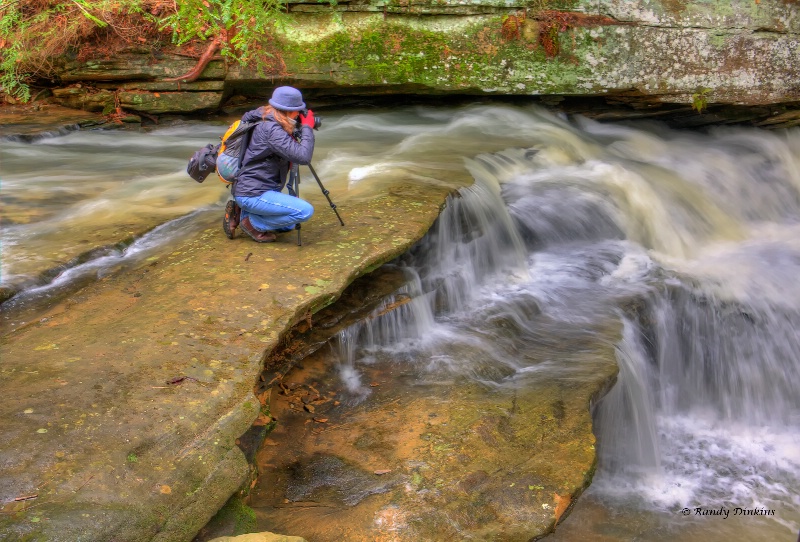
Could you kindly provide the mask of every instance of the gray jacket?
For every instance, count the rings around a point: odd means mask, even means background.
[[[252,122],[264,120],[254,128],[234,189],[233,196],[257,197],[270,190],[281,191],[285,185],[289,168],[289,162],[305,165],[311,162],[314,145],[314,131],[309,127],[304,125],[301,129],[299,142],[287,133],[275,120],[271,113],[263,120],[263,107],[243,114],[242,122]]]

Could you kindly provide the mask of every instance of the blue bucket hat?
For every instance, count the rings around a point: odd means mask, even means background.
[[[275,89],[269,103],[273,108],[283,111],[300,111],[306,109],[306,105],[303,100],[301,92],[296,88],[288,86],[283,86]]]

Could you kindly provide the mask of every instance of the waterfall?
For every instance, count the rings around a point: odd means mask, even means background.
[[[454,108],[394,108],[388,111],[331,113],[317,141],[314,166],[332,192],[347,190],[353,199],[374,197],[394,182],[461,187],[426,238],[392,264],[404,272],[408,282],[368,318],[341,333],[332,344],[353,402],[363,401],[372,388],[360,376],[364,365],[385,360],[407,367],[415,385],[473,383],[489,387],[523,387],[545,378],[583,378],[591,370],[592,344],[614,345],[619,371],[616,385],[594,409],[599,462],[594,482],[562,527],[566,530],[584,506],[595,507],[575,524],[630,522],[629,538],[667,540],[790,539],[800,530],[800,277],[800,132],[721,128],[702,133],[675,131],[653,124],[622,125],[556,117],[536,107],[478,106]],[[45,287],[28,293],[35,297],[167,250],[175,234],[191,227],[191,213],[204,206],[220,210],[227,192],[207,183],[200,188],[182,173],[188,153],[219,134],[220,125],[178,125],[143,133],[77,132],[27,143],[9,141],[2,149],[4,206],[2,286]],[[716,507],[776,510],[776,515],[702,524],[675,511]],[[151,231],[124,251],[90,252],[94,246],[116,246],[118,234]],[[67,262],[73,267],[50,285],[32,279]],[[129,151],[134,146],[149,154],[146,163]],[[592,528],[571,538],[593,539]],[[96,262],[80,260],[89,251]]]
[[[612,516],[632,507],[673,529],[694,529],[690,520],[676,524],[676,510],[718,506],[782,511],[749,527],[739,525],[716,539],[724,540],[741,528],[786,535],[800,528],[800,444],[800,285],[800,201],[798,133],[779,135],[747,130],[720,130],[705,135],[579,122],[576,126],[548,123],[548,140],[537,138],[529,146],[479,155],[465,162],[476,183],[453,198],[429,235],[397,263],[410,279],[401,294],[409,300],[394,310],[378,309],[373,317],[339,336],[340,357],[350,374],[379,355],[416,366],[420,379],[470,378],[489,386],[524,385],[525,380],[577,369],[570,349],[602,322],[619,321],[622,331],[616,339],[618,382],[593,411],[599,447],[599,469],[587,499],[602,502]],[[538,359],[543,341],[565,348],[561,359]]]

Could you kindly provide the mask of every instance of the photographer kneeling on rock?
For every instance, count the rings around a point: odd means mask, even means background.
[[[296,196],[282,193],[292,163],[306,165],[311,162],[315,142],[313,129],[315,125],[314,113],[306,108],[301,92],[293,87],[283,86],[275,89],[268,105],[245,113],[242,117],[241,122],[260,122],[254,129],[244,156],[241,169],[232,190],[234,199],[229,201],[226,207],[223,225],[228,238],[233,238],[234,229],[238,226],[257,242],[275,242],[276,233],[291,231],[295,225],[309,220],[314,211],[314,206]],[[294,135],[299,128],[298,138]]]

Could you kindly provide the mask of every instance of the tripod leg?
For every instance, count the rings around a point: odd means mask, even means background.
[[[299,198],[299,181],[300,183],[299,174],[299,164],[293,164],[292,169],[294,180],[294,186],[295,196]],[[302,246],[301,233],[301,225],[302,224],[298,223],[294,226],[297,231],[297,246]]]
[[[337,217],[342,227],[345,225],[341,217],[338,212],[335,204],[334,204],[329,196],[329,192],[323,185],[313,166],[309,162],[308,166],[311,172],[319,186],[323,194],[326,198]]]

